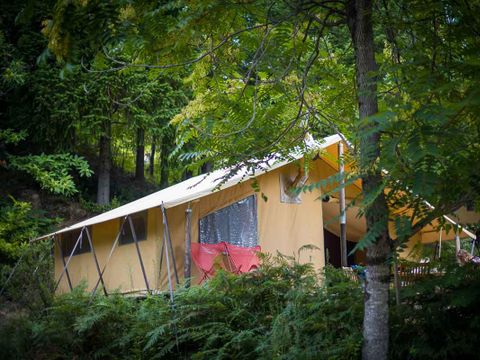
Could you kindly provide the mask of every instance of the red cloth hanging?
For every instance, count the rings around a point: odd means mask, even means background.
[[[191,244],[191,253],[192,259],[196,266],[202,273],[202,277],[199,283],[203,282],[204,280],[213,276],[215,272],[214,265],[214,261],[217,256],[221,254],[225,251],[225,243],[221,242],[216,244],[205,244],[193,242]]]
[[[229,258],[233,266],[233,272],[238,274],[248,272],[259,267],[260,263],[257,253],[261,251],[261,247],[257,245],[258,246],[252,247],[242,247],[226,243],[225,242],[225,247]]]

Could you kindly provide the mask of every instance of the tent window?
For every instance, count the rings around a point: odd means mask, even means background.
[[[199,243],[214,244],[224,241],[238,246],[247,247],[252,247],[256,246],[258,241],[257,220],[257,213],[256,196],[252,195],[237,202],[214,212],[204,217],[199,220]]]
[[[63,254],[66,258],[70,256],[80,235],[81,229],[77,229],[66,233],[63,233],[61,239],[61,243]],[[83,236],[73,254],[74,255],[78,255],[84,253],[90,252],[91,248],[85,231],[84,230]]]
[[[130,215],[138,242],[139,241],[146,240],[147,236],[147,218],[148,212],[144,211],[142,212]],[[122,245],[127,244],[134,243],[134,239],[132,234],[130,225],[128,219],[127,219],[124,224],[121,235],[120,234],[119,244]]]

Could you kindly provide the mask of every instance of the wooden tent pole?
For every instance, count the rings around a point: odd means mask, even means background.
[[[188,207],[185,211],[185,217],[186,221],[185,228],[185,248],[184,269],[184,276],[186,287],[190,287],[191,275],[191,224],[192,210],[189,203]]]
[[[340,213],[340,239],[341,261],[341,267],[348,267],[347,250],[347,245],[346,222],[346,208],[345,181],[344,174],[345,176],[344,157],[344,152],[343,143],[341,140],[338,144],[339,173],[341,178],[340,183],[339,199]]]
[[[123,219],[123,220],[118,233],[115,239],[109,254],[103,268],[101,272],[101,276],[97,281],[96,285],[92,291],[91,298],[93,298],[100,283],[100,279],[104,277],[103,276],[114,251],[119,240],[121,234],[123,230],[124,225],[127,218],[127,216],[126,215]]]
[[[62,258],[64,263],[64,267],[62,271],[54,289],[54,293],[56,291],[66,271],[68,271],[68,266],[73,256],[78,245],[81,241],[83,238],[83,232],[85,228],[86,227],[83,227],[80,232],[79,236],[72,250],[66,263],[65,262],[63,256],[63,252],[61,255]],[[72,290],[72,286],[71,282],[69,282],[70,290]]]
[[[137,253],[141,268],[145,283],[147,290],[148,293],[150,293],[150,289],[145,269],[140,250],[139,246],[138,241],[134,227],[133,222],[130,216],[127,216],[134,241]]]
[[[93,256],[96,267],[99,277],[100,281],[102,285],[105,296],[108,296],[107,290],[105,285],[104,281],[100,268],[96,254],[91,236],[87,226],[85,229],[85,230]]]

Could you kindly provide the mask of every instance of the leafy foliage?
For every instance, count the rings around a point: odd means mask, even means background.
[[[11,262],[19,257],[29,241],[47,231],[59,219],[48,219],[43,216],[41,212],[32,210],[29,203],[18,201],[10,197],[7,201],[0,203],[0,263],[6,263]]]
[[[441,276],[433,276],[402,290],[402,305],[392,309],[391,359],[427,359],[478,358],[478,350],[480,323],[480,273],[477,267],[470,265],[461,268],[451,262],[442,266],[438,270],[446,272]]]
[[[321,282],[310,266],[294,263],[284,258],[278,258],[274,261],[265,261],[265,265],[259,272],[237,276],[222,272],[203,285],[177,290],[173,306],[166,297],[156,295],[141,301],[126,297],[114,295],[109,297],[97,296],[90,302],[89,296],[81,286],[71,293],[57,297],[48,309],[27,319],[22,313],[2,323],[0,327],[0,341],[4,353],[11,357],[22,356],[28,358],[188,358],[232,358],[261,359],[316,358],[320,356],[331,359],[357,359],[361,344],[361,320],[362,312],[361,289],[336,270],[328,268]],[[6,331],[18,337],[12,342],[5,337]],[[29,347],[25,348],[26,343],[22,335],[32,339]]]

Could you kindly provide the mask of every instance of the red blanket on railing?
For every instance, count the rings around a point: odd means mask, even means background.
[[[215,244],[191,243],[191,254],[193,262],[202,273],[202,277],[200,283],[204,280],[214,275],[215,270],[214,268],[215,258],[221,254],[225,254],[229,262],[234,273],[241,273],[248,272],[259,267],[260,262],[257,253],[261,251],[260,246],[250,247],[241,247],[223,242]]]
[[[226,251],[229,258],[233,266],[233,271],[236,273],[243,273],[248,272],[255,269],[259,267],[260,263],[257,253],[261,251],[260,246],[250,247],[242,247],[226,243],[225,242]]]

